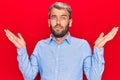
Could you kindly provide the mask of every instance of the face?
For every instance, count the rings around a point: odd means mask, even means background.
[[[72,21],[73,20],[69,19],[69,12],[68,14],[67,10],[63,9],[59,9],[61,10],[55,8],[54,7],[51,11],[50,17],[48,21],[49,25],[50,25],[50,29],[54,37],[59,38],[65,36],[67,34],[69,27],[70,26],[71,26]]]

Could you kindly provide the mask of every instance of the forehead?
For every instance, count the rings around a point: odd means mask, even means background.
[[[67,10],[65,9],[59,9],[53,8],[50,13],[52,15],[68,15],[69,14]]]

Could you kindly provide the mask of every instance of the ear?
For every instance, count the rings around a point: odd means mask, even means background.
[[[50,28],[50,19],[48,19],[48,24]]]
[[[72,25],[72,19],[70,19],[69,22],[69,27],[73,26]]]

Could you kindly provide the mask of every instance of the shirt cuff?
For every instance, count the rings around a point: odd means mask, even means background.
[[[97,55],[102,63],[104,64],[105,63],[104,56],[103,58],[104,54],[104,48],[97,48],[95,45],[94,47],[94,55]]]
[[[97,53],[103,56],[104,52],[104,48],[99,48],[95,46],[94,47],[94,53]]]
[[[18,55],[22,55],[26,53],[27,51],[26,52],[26,47],[24,47],[20,49],[17,48],[17,51]]]

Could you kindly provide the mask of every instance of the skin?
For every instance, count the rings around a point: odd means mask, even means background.
[[[64,9],[59,10],[54,8],[51,10],[50,19],[48,19],[48,24],[51,25],[51,26],[56,33],[59,34],[67,27],[67,25],[70,27],[72,23],[72,19],[69,19],[69,15],[68,15],[69,13],[67,12],[67,10]],[[60,38],[56,38],[54,35],[52,35],[54,39],[54,37],[57,43],[60,44],[61,42],[67,36],[67,34],[64,36]],[[55,26],[56,24],[60,24],[61,26]],[[68,24],[69,24],[69,25]]]
[[[95,46],[99,48],[105,47],[103,46],[109,41],[113,39],[117,33],[119,28],[117,27],[113,27],[112,30],[107,34],[105,36],[103,32],[102,32],[95,42]]]
[[[67,10],[63,9],[59,10],[54,8],[51,10],[50,19],[48,19],[48,22],[49,26],[51,25],[54,31],[58,34],[59,34],[65,29],[66,25],[68,25],[69,22],[69,27],[71,27],[72,21],[72,19],[69,19],[68,13]],[[104,35],[103,31],[98,38],[97,38],[95,42],[95,46],[98,48],[100,48],[104,47],[105,44],[109,41],[113,39],[117,33],[118,29],[118,27],[114,27],[108,34]],[[20,33],[17,34],[17,36],[10,31],[11,30],[6,29],[4,30],[8,39],[19,49],[20,49],[26,46],[26,43],[24,39]],[[68,34],[66,34],[62,37],[58,38],[53,35],[52,36],[56,41],[59,45],[63,39],[67,37]],[[62,26],[57,26],[55,27],[56,24],[60,24]]]

